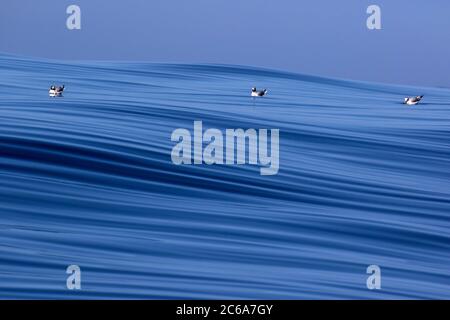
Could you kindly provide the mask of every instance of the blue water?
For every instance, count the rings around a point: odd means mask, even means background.
[[[247,67],[200,65],[170,65],[135,63],[70,63],[22,58],[1,54],[0,64],[0,298],[162,298],[209,299],[217,298],[288,299],[435,299],[450,298],[450,89],[416,88],[328,79]],[[280,128],[280,169],[277,176],[260,176],[258,166],[174,166],[171,161],[171,132],[177,128],[193,129],[193,120],[202,120],[204,128]],[[82,271],[82,291],[71,291],[66,288],[66,267],[71,264],[79,265]],[[382,272],[382,289],[373,291],[366,288],[366,267],[372,264],[380,265]],[[404,95],[425,94],[424,102],[413,108],[400,104]],[[64,98],[50,98],[46,92],[51,83],[67,85]],[[249,87],[269,87],[269,96],[254,102],[249,96]]]

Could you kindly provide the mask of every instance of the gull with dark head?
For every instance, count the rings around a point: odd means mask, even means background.
[[[62,96],[63,90],[64,92],[65,87],[64,85],[60,86],[58,86],[52,85],[49,90],[49,96],[52,97]]]
[[[267,93],[267,89],[261,90],[259,91],[255,88],[257,87],[253,87],[251,91],[251,96],[254,97],[261,97],[266,95]]]
[[[409,97],[404,98],[404,102],[402,103],[409,105],[415,105],[417,104],[422,100],[423,96],[422,94],[421,96]]]

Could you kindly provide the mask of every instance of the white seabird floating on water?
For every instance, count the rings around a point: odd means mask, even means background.
[[[49,90],[49,96],[52,97],[57,97],[62,96],[63,90],[64,92],[65,87],[64,85],[62,86],[58,86],[52,85]]]
[[[423,95],[419,96],[413,97],[408,97],[404,98],[404,102],[402,103],[409,105],[415,105],[417,104],[422,100],[423,96]]]
[[[266,89],[259,91],[255,88],[257,87],[253,87],[251,91],[251,96],[254,97],[261,97],[266,95],[267,93],[267,89]]]

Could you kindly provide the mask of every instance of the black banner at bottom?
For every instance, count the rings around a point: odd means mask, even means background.
[[[417,316],[419,312],[429,316],[437,313],[439,308],[448,310],[449,305],[448,301],[331,301],[278,300],[263,300],[259,301],[247,300],[225,300],[221,301],[211,300],[140,300],[136,301],[128,300],[82,300],[45,300],[41,301],[33,300],[20,301],[13,300],[9,301],[0,301],[0,308],[5,312],[9,307],[16,316],[22,312],[42,312],[46,315],[51,315],[62,310],[72,316],[85,316],[93,311],[97,311],[103,314],[110,313],[119,318],[127,318],[137,314],[144,319],[265,319],[296,319],[325,316],[331,315],[335,316],[339,315],[364,317],[369,316],[387,316],[392,309],[398,309],[402,315],[411,314]]]

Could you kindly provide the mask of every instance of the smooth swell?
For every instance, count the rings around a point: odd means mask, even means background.
[[[274,299],[450,299],[450,89],[416,88],[338,80],[239,66],[88,62],[72,63],[23,58],[0,54],[0,298],[13,299],[95,298]],[[171,161],[171,132],[179,127],[193,130],[194,120],[202,120],[204,128],[280,129],[280,169],[277,176],[260,176],[258,166],[174,165]],[[82,289],[74,292],[66,288],[66,267],[73,263],[82,269]],[[382,290],[368,290],[366,268],[374,263],[382,269]],[[50,98],[46,92],[52,83],[67,86],[63,98]],[[401,104],[403,96],[425,94],[424,103],[412,107]],[[267,97],[254,100],[249,96],[251,86],[270,89]]]

